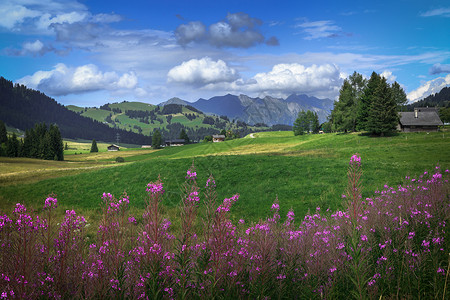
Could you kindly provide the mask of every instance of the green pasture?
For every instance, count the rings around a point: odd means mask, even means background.
[[[51,193],[57,194],[61,206],[86,211],[99,208],[102,192],[109,192],[119,197],[125,190],[130,197],[130,205],[138,212],[144,207],[147,182],[156,181],[159,175],[164,183],[165,193],[163,203],[168,209],[168,213],[174,216],[181,199],[181,187],[187,170],[193,163],[197,169],[199,186],[203,188],[210,173],[216,178],[218,202],[239,192],[240,198],[232,211],[233,217],[254,221],[269,216],[271,203],[278,198],[283,215],[292,208],[298,217],[317,207],[336,209],[342,207],[341,195],[345,191],[347,183],[346,173],[349,159],[355,153],[361,154],[363,166],[363,196],[368,197],[385,184],[396,186],[403,183],[405,175],[417,176],[426,170],[432,170],[438,164],[443,168],[450,168],[450,133],[409,133],[380,138],[354,134],[332,134],[293,136],[292,132],[263,132],[250,135],[244,138],[218,143],[202,143],[156,150],[126,149],[115,153],[101,152],[97,154],[65,155],[66,161],[54,167],[55,172],[64,169],[64,164],[76,166],[51,178],[46,177],[30,182],[26,180],[21,183],[20,178],[5,182],[0,176],[0,210],[10,210],[16,202],[25,203],[38,209],[47,195]],[[14,161],[6,165],[0,162],[0,171],[14,174]],[[115,156],[125,157],[125,164],[115,163]],[[96,168],[87,169],[88,165]]]

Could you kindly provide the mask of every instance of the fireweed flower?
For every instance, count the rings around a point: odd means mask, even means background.
[[[187,172],[187,174],[185,178],[188,179],[190,179],[195,180],[197,176],[197,173],[193,170],[189,169]]]
[[[160,183],[156,182],[157,183],[149,183],[147,186],[146,191],[151,193],[154,194],[159,193],[163,194],[164,193],[163,184],[164,183]]]
[[[207,180],[205,188],[208,187],[210,187],[215,188],[216,186],[215,180],[214,180],[212,176],[210,176]]]
[[[186,199],[188,203],[192,203],[192,202],[196,203],[199,202],[200,198],[198,196],[198,192],[196,191],[191,192],[188,196],[187,199]]]
[[[356,152],[351,158],[349,164],[352,165],[358,165],[358,167],[361,163],[361,158]]]
[[[43,209],[53,209],[57,208],[57,199],[58,198],[49,196],[50,197],[47,197],[44,203],[44,205]]]

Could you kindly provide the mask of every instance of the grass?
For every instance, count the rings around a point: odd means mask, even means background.
[[[199,177],[199,185],[203,186],[210,173],[216,178],[219,200],[239,192],[241,196],[232,213],[235,218],[243,218],[255,221],[268,215],[272,201],[278,196],[282,214],[292,207],[298,216],[318,206],[335,209],[341,206],[341,195],[346,187],[346,173],[348,161],[351,155],[357,152],[362,156],[364,169],[364,194],[377,189],[388,183],[394,186],[401,183],[404,176],[418,174],[439,164],[444,168],[450,167],[450,136],[446,133],[419,133],[401,134],[384,138],[376,138],[354,134],[334,134],[295,136],[290,132],[263,132],[244,138],[220,143],[204,143],[168,148],[161,150],[130,150],[115,152],[86,153],[81,155],[66,155],[67,162],[43,162],[35,160],[31,163],[18,159],[0,163],[0,172],[11,177],[7,180],[0,176],[0,210],[9,210],[18,201],[38,208],[49,193],[57,193],[60,205],[87,210],[98,207],[102,192],[109,192],[118,196],[125,191],[130,195],[131,205],[138,209],[144,208],[145,187],[148,182],[153,181],[160,175],[165,185],[166,192],[164,201],[170,210],[175,210],[181,198],[180,184],[184,181],[185,172],[194,161]],[[125,157],[126,164],[113,163],[117,156]],[[28,165],[35,165],[27,176],[21,176]]]

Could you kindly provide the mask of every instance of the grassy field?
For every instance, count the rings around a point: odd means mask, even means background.
[[[147,182],[155,181],[160,174],[166,189],[164,203],[168,208],[167,214],[174,215],[181,196],[181,187],[187,170],[193,162],[197,168],[199,186],[203,188],[209,174],[213,174],[216,180],[219,200],[239,192],[241,196],[232,212],[234,217],[254,221],[268,216],[272,202],[278,197],[282,215],[292,208],[298,216],[318,207],[335,209],[341,206],[341,195],[345,190],[347,182],[346,174],[349,158],[356,152],[362,156],[364,170],[363,181],[364,187],[363,196],[368,196],[385,184],[400,185],[406,175],[417,175],[439,164],[444,168],[450,168],[450,133],[411,133],[379,138],[355,134],[333,134],[293,136],[292,132],[265,132],[251,134],[245,138],[219,143],[202,143],[156,150],[131,149],[114,153],[105,152],[77,155],[66,153],[64,162],[47,162],[23,159],[1,159],[0,164],[0,210],[9,211],[17,201],[38,208],[49,193],[56,193],[61,206],[90,211],[99,207],[101,193],[108,192],[120,196],[125,190],[130,197],[130,204],[137,212],[144,207],[145,189]],[[116,156],[123,156],[126,162],[122,164],[114,163]]]

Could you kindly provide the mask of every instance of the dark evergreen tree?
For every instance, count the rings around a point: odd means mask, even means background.
[[[50,125],[49,133],[50,139],[50,149],[52,157],[51,159],[62,161],[64,160],[64,151],[62,138],[58,126],[55,124],[51,124],[53,125]]]
[[[382,80],[381,76],[375,72],[373,72],[369,80],[362,96],[359,106],[357,110],[357,130],[368,130],[369,115],[369,111],[371,108],[373,103],[377,101],[376,91],[380,84]]]
[[[183,128],[180,133],[180,134],[179,138],[182,139],[184,139],[186,144],[187,144],[191,141],[190,140],[185,130]]]
[[[4,122],[0,120],[0,146],[2,143],[6,143],[8,138],[7,137],[7,132],[6,127]]]
[[[19,142],[15,133],[12,134],[12,135],[8,137],[8,139],[6,143],[6,156],[11,157],[17,157],[19,153]]]
[[[369,108],[366,128],[370,133],[379,135],[383,136],[384,134],[395,130],[398,124],[399,119],[397,107],[397,103],[393,95],[390,87],[385,78],[381,78],[379,84],[372,95],[372,101]]]
[[[294,135],[302,135],[306,132],[304,131],[308,131],[309,129],[308,121],[306,113],[303,110],[298,113],[298,116],[294,123],[293,128]]]
[[[402,87],[396,82],[394,82],[391,86],[391,90],[392,96],[397,105],[397,109],[399,110],[406,105],[408,101],[407,98],[406,94]]]
[[[92,142],[90,151],[91,153],[96,152],[98,152],[98,149],[97,144],[95,139],[93,139]]]
[[[152,139],[152,148],[157,149],[161,148],[162,141],[162,137],[161,133],[159,129],[156,129],[153,134]]]
[[[346,132],[351,131],[356,131],[357,127],[357,114],[363,92],[366,85],[366,81],[361,74],[355,72],[347,79],[345,79],[340,91],[339,100],[334,102],[334,108],[331,115],[332,126],[334,130]]]
[[[309,110],[306,112],[307,126],[307,132],[316,133],[318,133],[320,126],[317,113]]]

